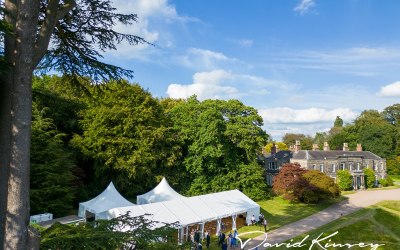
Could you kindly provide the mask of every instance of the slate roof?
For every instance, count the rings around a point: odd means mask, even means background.
[[[267,156],[266,159],[269,158],[275,158],[282,159],[287,157],[291,157],[293,153],[292,151],[288,150],[280,150],[282,151],[278,151],[276,154]]]
[[[324,151],[320,150],[316,151],[308,150],[301,150],[297,153],[293,152],[293,156],[292,159],[295,160],[314,160],[335,159],[349,157],[360,157],[366,159],[378,160],[382,160],[382,158],[368,151],[346,151],[336,150]]]

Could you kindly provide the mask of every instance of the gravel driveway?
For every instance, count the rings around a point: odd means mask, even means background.
[[[400,189],[394,189],[390,190],[359,191],[353,194],[346,195],[349,199],[346,200],[333,205],[315,214],[290,224],[284,226],[272,231],[268,232],[268,238],[267,242],[271,244],[280,243],[317,228],[334,220],[342,216],[347,215],[361,209],[385,200],[400,200]],[[265,238],[262,236],[254,239],[246,244],[245,249],[251,249],[260,243]],[[258,248],[262,250],[266,248]]]

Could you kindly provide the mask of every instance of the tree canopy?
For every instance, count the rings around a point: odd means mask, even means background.
[[[264,151],[268,153],[272,152],[271,151],[271,149],[273,145],[274,143],[276,147],[278,150],[288,150],[288,146],[284,143],[282,142],[271,142],[266,145],[265,144]]]
[[[160,249],[184,249],[185,246],[179,246],[176,237],[176,224],[166,224],[150,220],[145,216],[133,217],[128,214],[109,220],[100,220],[78,225],[65,225],[57,223],[47,229],[42,229],[42,249],[132,249]]]
[[[301,145],[301,149],[306,150],[312,150],[313,138],[310,136],[302,134],[286,133],[283,137],[282,139],[283,143],[284,143],[289,146],[295,145],[295,143],[298,139],[299,140]]]
[[[162,175],[171,170],[176,165],[180,155],[180,145],[174,140],[175,133],[163,111],[162,107],[158,100],[152,97],[150,93],[144,90],[139,85],[123,82],[109,82],[97,87],[91,87],[92,98],[87,100],[86,107],[81,113],[81,118],[79,122],[83,131],[81,135],[76,134],[71,143],[82,151],[85,156],[94,159],[97,163],[94,169],[99,179],[103,179],[104,184],[113,179],[122,190],[134,190],[133,194],[143,192],[154,185],[157,175]]]
[[[255,196],[255,192],[251,196],[258,199],[265,194],[266,186],[264,180],[262,167],[256,164],[256,156],[261,153],[261,148],[268,139],[268,135],[261,129],[262,119],[254,108],[246,106],[236,100],[223,101],[219,100],[207,100],[200,102],[194,96],[183,102],[178,102],[167,114],[173,122],[175,130],[179,132],[177,137],[181,138],[183,157],[183,165],[188,174],[188,194],[199,194],[236,188],[242,190],[260,190],[259,195]]]
[[[337,197],[340,193],[339,188],[332,178],[321,172],[316,170],[308,170],[304,169],[297,163],[287,163],[289,164],[284,164],[278,174],[274,177],[273,190],[276,194],[281,195],[285,199],[292,201],[307,203],[317,203],[324,200]]]

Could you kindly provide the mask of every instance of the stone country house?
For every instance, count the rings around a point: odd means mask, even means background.
[[[264,165],[266,172],[266,178],[268,186],[272,186],[274,177],[278,174],[282,165],[286,163],[299,163],[304,168],[310,170],[318,170],[322,172],[336,180],[336,174],[338,170],[349,170],[353,178],[353,186],[354,190],[363,189],[365,188],[365,179],[363,170],[366,168],[371,168],[375,173],[375,184],[377,185],[379,179],[386,178],[386,160],[378,156],[371,152],[362,150],[361,144],[357,144],[357,151],[349,151],[348,144],[344,142],[343,150],[330,150],[328,143],[326,141],[324,144],[323,150],[318,149],[318,144],[313,144],[313,150],[301,150],[300,141],[296,141],[296,144],[288,150],[279,151],[274,144],[270,154],[264,154]]]

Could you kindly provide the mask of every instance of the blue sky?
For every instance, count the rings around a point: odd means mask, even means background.
[[[139,17],[138,23],[131,26],[117,26],[120,32],[135,34],[143,37],[155,45],[129,46],[125,44],[118,45],[118,50],[105,53],[106,61],[135,71],[135,78],[130,81],[138,83],[157,97],[185,98],[195,94],[201,99],[239,99],[245,104],[256,108],[264,120],[264,129],[277,141],[286,133],[302,133],[313,135],[318,131],[326,131],[331,127],[337,114],[350,123],[364,109],[381,109],[400,102],[400,20],[398,16],[400,9],[400,0],[337,0],[333,1],[321,0],[180,0],[114,0],[115,5],[122,13],[136,13]]]

